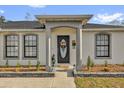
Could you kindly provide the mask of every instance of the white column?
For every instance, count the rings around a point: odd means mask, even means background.
[[[19,60],[22,60],[23,58],[24,49],[23,48],[23,42],[22,44],[23,40],[23,35],[21,34],[19,34]]]
[[[80,70],[82,66],[82,26],[79,26],[79,27],[76,33],[76,70]]]
[[[49,71],[53,70],[51,68],[51,33],[50,28],[47,28],[46,31],[46,67],[47,71],[51,72]]]

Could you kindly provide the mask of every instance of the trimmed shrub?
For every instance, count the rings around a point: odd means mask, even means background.
[[[88,56],[87,61],[87,69],[89,70],[91,66],[92,61],[91,60],[90,56]]]
[[[108,72],[110,71],[108,67],[105,67],[103,70],[103,71]]]
[[[106,60],[104,66],[107,67],[108,66],[108,62]]]
[[[123,67],[124,65],[124,60],[122,65]]]
[[[20,67],[21,67],[20,63],[18,62],[17,61],[16,68],[16,72],[18,72]]]
[[[37,61],[37,63],[36,68],[38,72],[40,69],[40,61]]]
[[[91,67],[95,67],[93,66],[95,65],[92,59],[91,63]]]
[[[9,67],[9,64],[7,59],[6,61],[6,65],[5,63],[6,67]]]
[[[17,68],[21,67],[20,63],[18,61],[16,65]]]
[[[28,67],[31,68],[31,61],[28,61]]]

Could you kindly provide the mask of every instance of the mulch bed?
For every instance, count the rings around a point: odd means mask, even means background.
[[[90,70],[88,70],[86,66],[84,66],[82,67],[82,71],[87,72],[124,72],[124,66],[123,65],[115,64],[108,64],[106,68],[104,65],[95,65],[95,66],[90,68]]]
[[[0,72],[26,72],[33,71],[37,71],[37,68],[35,67],[0,67]],[[46,71],[46,68],[44,67],[40,67],[38,71]]]

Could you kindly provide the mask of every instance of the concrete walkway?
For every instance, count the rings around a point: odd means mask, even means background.
[[[51,87],[54,88],[75,88],[74,79],[73,77],[67,77],[67,72],[56,72],[55,74],[55,78],[53,80]]]
[[[0,78],[0,87],[7,88],[74,88],[75,86],[74,82],[74,78],[72,77],[67,77],[67,72],[57,72],[55,73],[56,77],[52,78]]]

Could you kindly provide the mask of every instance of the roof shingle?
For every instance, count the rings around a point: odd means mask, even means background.
[[[112,25],[100,24],[88,23],[82,27],[85,29],[98,28],[124,28],[124,26],[114,25]]]
[[[0,28],[5,29],[43,29],[42,25],[37,21],[7,21],[9,22],[2,23],[0,26]]]

